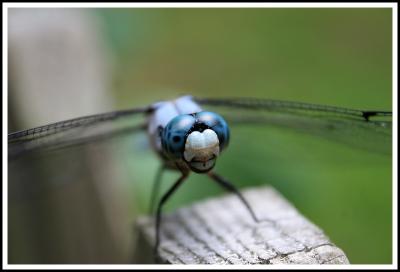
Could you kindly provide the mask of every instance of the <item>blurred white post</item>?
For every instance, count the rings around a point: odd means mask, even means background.
[[[113,110],[112,98],[109,92],[111,80],[110,67],[111,56],[104,43],[99,24],[90,10],[80,9],[30,8],[9,9],[9,91],[9,106],[21,130],[53,122],[86,115]],[[91,228],[100,227],[99,224],[106,224],[102,228],[106,230],[113,244],[109,249],[113,253],[109,257],[106,251],[100,254],[96,253],[98,246],[92,242],[104,237],[96,237],[93,230],[86,230],[87,233],[74,235],[63,222],[63,229],[59,235],[61,240],[65,235],[65,255],[49,260],[57,262],[97,262],[100,257],[100,262],[121,262],[128,261],[128,248],[131,240],[126,237],[131,234],[126,200],[123,196],[121,185],[115,178],[119,176],[112,167],[113,161],[111,154],[105,148],[99,156],[85,156],[89,169],[93,191],[80,187],[78,197],[75,189],[52,190],[53,198],[49,204],[54,209],[59,209],[60,222],[70,215],[71,224],[78,230],[83,227],[71,221],[78,221],[94,213],[103,214],[101,219],[85,219]],[[81,216],[74,216],[78,209],[68,207],[76,198],[82,207]],[[84,241],[89,235],[93,235],[92,240]],[[93,205],[87,205],[86,201],[94,201]],[[39,261],[48,261],[42,255]],[[39,250],[31,246],[32,251]],[[75,244],[75,240],[83,245]],[[85,258],[86,251],[90,252]]]

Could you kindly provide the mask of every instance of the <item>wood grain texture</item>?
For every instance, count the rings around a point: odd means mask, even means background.
[[[249,202],[258,217],[262,222],[256,223],[251,217],[248,211],[235,195],[230,194],[215,198],[211,198],[177,210],[173,213],[164,215],[162,222],[160,250],[160,258],[162,263],[177,264],[349,264],[348,259],[342,250],[335,246],[321,230],[303,216],[273,188],[268,186],[242,190],[243,195]],[[140,217],[137,223],[137,228],[139,236],[134,258],[135,263],[152,263],[154,259],[152,248],[155,236],[154,219],[150,217]]]

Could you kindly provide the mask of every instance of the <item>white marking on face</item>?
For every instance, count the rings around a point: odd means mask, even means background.
[[[207,129],[202,132],[196,131],[189,134],[186,140],[185,147],[184,155],[184,159],[188,162],[192,161],[194,158],[196,162],[203,162],[205,163],[215,156],[216,158],[219,154],[219,141],[217,136],[215,132],[211,129]]]

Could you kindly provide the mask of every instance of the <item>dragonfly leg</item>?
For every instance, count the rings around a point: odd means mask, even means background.
[[[246,207],[249,211],[251,215],[255,222],[259,223],[260,221],[256,216],[254,212],[251,207],[247,201],[235,186],[226,179],[221,176],[220,176],[215,173],[210,171],[208,174],[210,177],[223,187],[229,191],[235,193]]]
[[[181,170],[182,174],[169,190],[164,194],[159,202],[157,209],[156,218],[156,238],[154,252],[154,256],[157,257],[158,255],[158,250],[160,239],[160,230],[161,216],[162,206],[176,190],[188,176],[190,174],[186,171],[182,171]]]
[[[165,168],[164,164],[162,164],[157,171],[153,185],[151,195],[149,209],[149,213],[152,214],[153,214],[154,210],[154,205],[159,191],[162,174],[164,172]]]

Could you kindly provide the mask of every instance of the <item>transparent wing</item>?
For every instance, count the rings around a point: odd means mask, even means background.
[[[362,110],[358,110],[329,106],[295,102],[274,100],[247,98],[217,99],[198,98],[194,99],[207,110],[213,110],[220,113],[227,120],[230,125],[240,124],[267,125],[294,130],[326,138],[379,153],[390,154],[392,147],[392,112],[386,111]]]
[[[28,152],[46,149],[58,149],[102,140],[118,136],[136,132],[145,128],[143,121],[140,123],[133,121],[131,117],[151,112],[153,107],[148,107],[138,108],[111,112],[81,117],[54,123],[26,130],[15,132],[8,135],[8,152],[9,158],[15,158]]]

